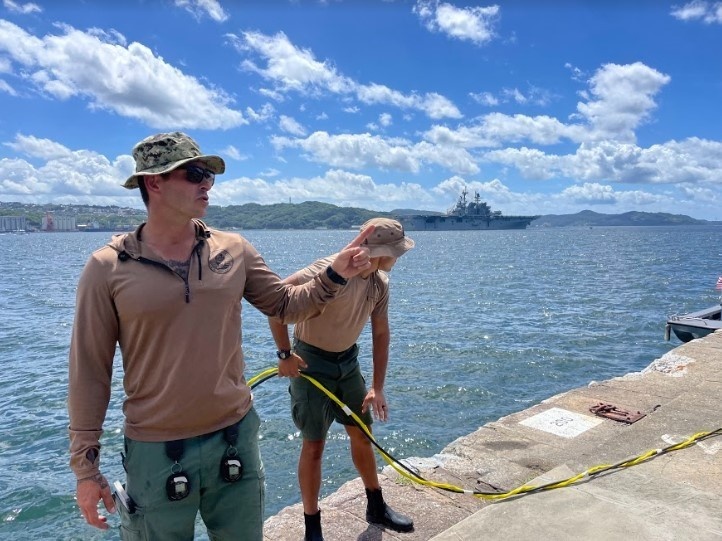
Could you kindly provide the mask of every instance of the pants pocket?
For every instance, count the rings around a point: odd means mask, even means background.
[[[133,513],[129,513],[128,509],[121,503],[114,493],[113,497],[120,519],[120,536],[123,541],[146,541],[146,537],[144,533],[144,519],[142,511],[136,507]]]

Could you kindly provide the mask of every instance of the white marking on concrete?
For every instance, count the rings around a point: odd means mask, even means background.
[[[694,444],[701,448],[705,453],[714,455],[721,451],[722,451],[722,442],[718,440],[705,441],[699,441]],[[665,434],[660,438],[669,445],[676,445],[688,439],[688,436],[684,436]]]
[[[561,437],[568,438],[574,438],[593,427],[601,424],[603,420],[593,417],[580,414],[559,408],[554,407],[524,420],[519,423],[526,426],[554,434]]]

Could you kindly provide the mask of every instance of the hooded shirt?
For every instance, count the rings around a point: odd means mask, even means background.
[[[99,449],[103,423],[109,402],[116,344],[121,350],[123,371],[125,435],[134,440],[153,442],[177,440],[214,432],[239,421],[251,409],[252,397],[244,376],[241,323],[241,300],[245,299],[264,314],[294,323],[319,314],[340,288],[322,271],[308,283],[298,286],[284,284],[247,240],[237,234],[210,229],[201,220],[196,220],[196,245],[192,252],[187,280],[174,272],[141,239],[143,225],[133,233],[114,236],[111,242],[93,253],[86,264],[78,284],[75,318],[69,356],[69,400],[71,468],[79,480],[99,473],[99,456],[91,449]]]

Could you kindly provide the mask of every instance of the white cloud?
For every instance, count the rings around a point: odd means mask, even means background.
[[[250,158],[249,156],[240,152],[236,147],[232,145],[228,145],[228,146],[224,148],[221,152],[222,156],[227,156],[234,160],[239,161],[244,161]]]
[[[418,0],[412,11],[417,14],[429,31],[443,33],[450,37],[464,41],[470,41],[477,45],[482,45],[492,40],[495,36],[493,28],[498,19],[499,11],[499,6],[457,8],[451,4],[434,0]]]
[[[269,178],[276,177],[281,173],[278,169],[272,168],[270,168],[260,173],[261,176]]]
[[[717,23],[722,25],[722,2],[709,2],[701,0],[694,0],[679,7],[675,6],[671,11],[671,15],[676,18],[683,21],[700,20],[707,24]]]
[[[567,62],[564,67],[570,70],[571,74],[572,80],[577,81],[584,81],[586,76],[583,70]]]
[[[379,123],[381,126],[388,127],[392,125],[393,121],[393,120],[392,116],[388,113],[383,113],[379,115]]]
[[[282,31],[272,36],[256,32],[245,32],[241,38],[232,34],[226,35],[231,44],[241,53],[255,53],[266,63],[264,67],[249,59],[242,60],[242,68],[257,74],[274,85],[272,89],[262,89],[264,95],[277,97],[290,92],[297,92],[309,97],[319,97],[326,94],[336,94],[343,97],[351,96],[365,104],[378,104],[391,105],[404,109],[414,109],[424,112],[428,117],[436,119],[447,118],[461,118],[461,114],[457,107],[448,99],[436,93],[418,94],[406,94],[379,84],[361,84],[339,73],[330,63],[317,61],[311,50],[297,48]]]
[[[556,194],[529,191],[517,192],[498,179],[483,181],[453,176],[427,188],[411,182],[381,183],[371,175],[334,168],[319,176],[305,177],[283,177],[281,172],[269,167],[257,178],[242,178],[219,179],[211,193],[212,205],[226,205],[253,202],[264,204],[279,202],[323,201],[334,204],[389,211],[395,208],[413,208],[443,211],[450,207],[464,186],[472,193],[478,192],[496,210],[502,210],[506,215],[523,214],[574,213],[586,208],[603,205],[611,212],[650,209],[696,216],[702,208],[720,204],[718,185],[719,174],[708,173],[706,185],[678,179],[682,183],[661,194],[650,193],[643,190],[618,190],[600,181],[586,180]],[[4,144],[43,163],[37,166],[20,158],[0,160],[0,199],[36,203],[54,202],[72,204],[114,205],[143,208],[138,192],[126,190],[120,186],[134,168],[133,158],[125,154],[109,159],[93,151],[70,149],[59,143],[29,135],[18,134],[13,142]],[[689,140],[668,145],[666,149],[646,149],[656,154],[648,159],[654,160],[664,153],[681,156],[686,153],[694,153],[699,163],[695,174],[706,168],[719,167],[722,159],[721,143],[699,140]],[[409,147],[420,156],[419,163],[424,163],[423,148]],[[625,149],[628,155],[641,154],[632,147]],[[563,165],[565,157],[545,156],[549,160],[557,159]],[[588,161],[589,155],[579,156],[579,164]],[[663,167],[676,167],[676,163],[670,161]],[[232,147],[228,147],[223,153],[232,154]]]
[[[674,141],[642,148],[633,144],[610,141],[582,144],[573,155],[550,155],[536,149],[524,148],[510,148],[488,152],[485,157],[488,161],[516,167],[526,178],[543,179],[560,176],[581,181],[598,181],[644,184],[682,184],[687,183],[717,185],[722,177],[722,142],[712,141],[695,138],[690,138],[680,142]]]
[[[283,131],[287,133],[301,137],[306,135],[307,131],[301,124],[291,117],[285,115],[281,115],[279,122],[279,128]]]
[[[663,74],[639,62],[627,65],[607,64],[602,66],[590,80],[590,92],[593,97],[592,101],[580,102],[577,107],[580,117],[586,119],[592,127],[591,136],[596,139],[604,139],[609,138],[632,143],[636,140],[635,129],[647,120],[656,103],[653,98],[671,79],[668,75]]]
[[[283,178],[270,182],[266,179],[243,177],[216,183],[210,195],[213,204],[225,205],[236,204],[240,201],[266,204],[284,202],[320,201],[342,206],[351,206],[388,211],[392,209],[413,204],[430,206],[437,199],[435,195],[422,188],[418,184],[404,183],[400,185],[389,183],[378,183],[370,176],[338,169],[330,169],[320,176]]]
[[[189,128],[226,129],[248,123],[240,112],[229,108],[231,98],[220,89],[204,86],[197,78],[185,74],[156,55],[144,45],[134,42],[126,47],[117,43],[119,39],[117,33],[106,39],[94,33],[80,31],[68,26],[61,26],[62,34],[36,37],[7,21],[0,20],[0,51],[5,53],[11,61],[21,65],[22,73],[29,73],[25,80],[47,96],[62,100],[77,97],[88,99],[90,109],[111,111],[119,115],[137,119],[154,128]]]
[[[23,14],[39,13],[43,11],[41,7],[34,3],[19,3],[12,0],[3,0],[3,5],[11,12]]]
[[[175,0],[175,5],[185,9],[198,19],[205,15],[217,22],[225,22],[229,17],[217,0]]]
[[[616,202],[617,198],[612,187],[607,185],[603,185],[596,183],[584,183],[586,184],[572,186],[562,191],[560,195],[572,199],[575,203],[586,204],[612,204]]]
[[[487,106],[496,106],[502,103],[508,103],[512,102],[518,105],[530,105],[545,106],[549,104],[552,98],[551,94],[547,91],[537,87],[530,86],[528,90],[525,92],[517,88],[505,88],[501,89],[499,97],[490,92],[474,93],[469,93],[470,97],[479,104]]]
[[[555,144],[566,138],[578,140],[583,138],[585,131],[584,127],[573,125],[565,125],[553,117],[545,116],[507,115],[500,113],[490,113],[479,118],[476,124],[461,127],[453,130],[445,126],[435,125],[423,134],[425,139],[435,144],[442,145],[451,145],[469,148],[498,147],[508,143],[518,143],[527,141],[542,145],[550,145]]]
[[[654,97],[671,79],[667,76],[638,62],[630,65],[607,64],[601,67],[589,81],[590,90],[584,94],[587,99],[577,105],[578,112],[570,116],[585,123],[565,123],[555,118],[547,116],[508,115],[500,113],[491,113],[476,119],[474,123],[454,129],[445,126],[435,125],[423,134],[425,139],[436,144],[447,144],[463,146],[464,148],[499,147],[505,144],[527,142],[539,145],[551,145],[566,141],[577,142],[617,141],[633,143],[636,139],[635,130],[650,118],[651,113],[656,107]],[[529,99],[517,91],[510,91],[506,93],[517,101],[523,102]],[[529,156],[527,152],[516,152],[520,155]],[[511,155],[516,151],[509,148]]]
[[[415,145],[401,139],[385,139],[377,135],[365,134],[350,134],[330,135],[326,132],[316,131],[304,139],[292,139],[284,137],[272,137],[271,142],[278,151],[288,148],[298,148],[304,151],[310,160],[336,167],[346,167],[355,169],[374,168],[418,173],[423,164],[435,164],[459,173],[476,173],[479,169],[471,155],[464,149],[447,146],[437,146],[423,141]]]
[[[19,153],[24,154],[30,157],[47,160],[66,157],[71,154],[71,150],[59,143],[47,139],[43,139],[32,136],[17,134],[14,142],[8,142],[3,144]]]
[[[499,103],[499,99],[495,97],[492,93],[488,92],[484,92],[480,93],[469,93],[469,95],[473,100],[482,105],[487,106],[497,106]]]
[[[54,202],[97,204],[116,204],[124,206],[143,206],[137,191],[131,192],[120,185],[133,172],[134,162],[130,155],[121,155],[110,161],[104,156],[92,151],[84,150],[72,150],[59,143],[33,136],[18,135],[14,142],[4,144],[42,162],[38,167],[23,159],[0,159],[0,198],[30,203],[46,203],[50,197]]]
[[[11,85],[5,81],[1,79],[0,80],[0,92],[4,92],[12,96],[17,96],[18,94],[17,93]]]
[[[258,110],[254,110],[253,108],[249,107],[246,108],[246,114],[249,120],[254,122],[261,123],[266,121],[273,117],[275,113],[275,109],[272,104],[266,103]]]

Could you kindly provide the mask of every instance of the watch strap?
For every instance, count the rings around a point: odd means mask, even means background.
[[[329,279],[333,282],[339,285],[346,285],[348,281],[339,274],[329,265],[326,269],[326,273]]]

